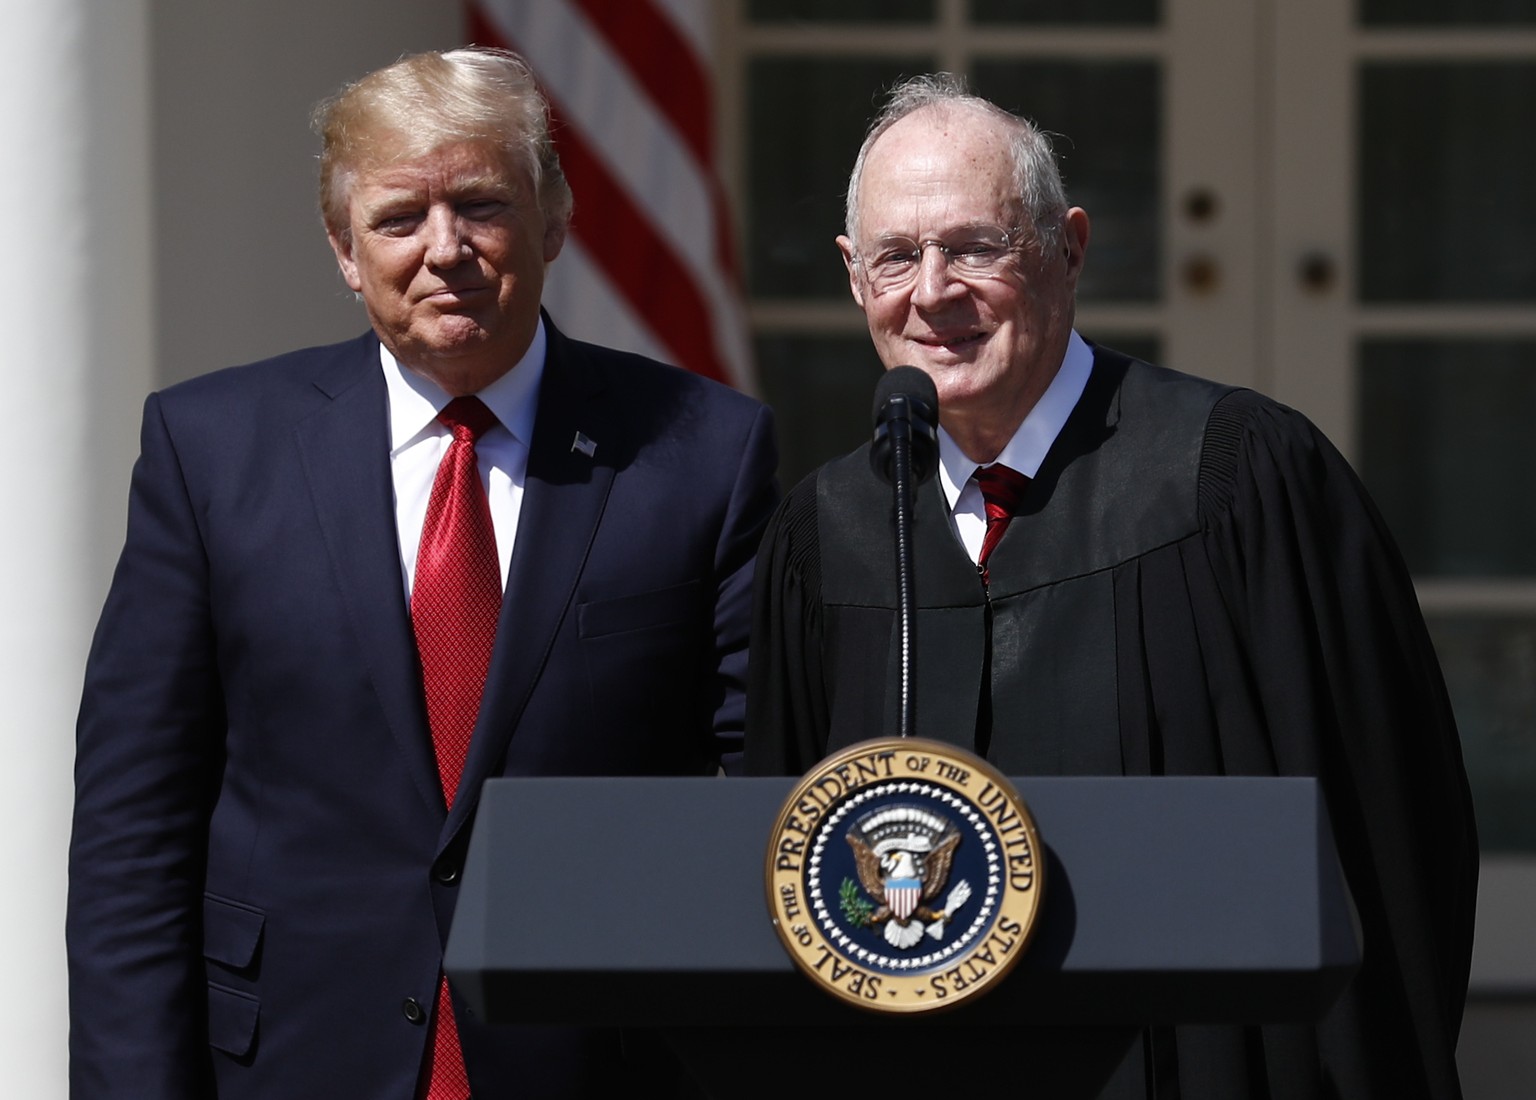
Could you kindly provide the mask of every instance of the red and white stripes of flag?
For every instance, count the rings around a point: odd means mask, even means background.
[[[575,197],[575,218],[565,248],[551,269],[543,300],[558,324],[576,338],[637,351],[750,391],[755,387],[727,208],[716,174],[709,0],[469,0],[469,32],[475,43],[513,48],[532,64],[551,102],[555,140]]]

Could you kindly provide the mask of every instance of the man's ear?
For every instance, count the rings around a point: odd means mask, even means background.
[[[546,220],[543,244],[543,258],[546,265],[554,261],[562,250],[567,237],[569,226],[569,219],[562,221]]]
[[[857,266],[855,261],[852,242],[848,237],[840,235],[835,239],[849,275],[850,289],[853,298],[862,311],[865,307],[862,288],[857,273]]]
[[[362,287],[353,253],[350,229],[338,231],[327,229],[327,237],[337,261],[342,276],[349,288],[355,292],[361,292]]]
[[[1081,207],[1072,207],[1063,218],[1063,245],[1069,278],[1074,285],[1083,267],[1090,235],[1090,225],[1087,213]]]

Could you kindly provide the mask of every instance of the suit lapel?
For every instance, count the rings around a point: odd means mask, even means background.
[[[318,371],[314,382],[330,400],[296,426],[295,433],[319,522],[361,658],[380,701],[389,730],[424,799],[441,811],[442,799],[420,685],[419,667],[405,600],[394,518],[393,487],[389,461],[387,392],[377,359],[377,344],[370,336],[355,341]]]
[[[545,316],[549,342],[514,549],[485,694],[456,801],[444,831],[445,843],[473,813],[481,784],[498,767],[568,611],[607,499],[618,459],[628,450],[618,420],[611,416],[602,398],[603,383],[600,369],[580,347],[565,339]],[[596,445],[590,457],[575,446],[578,432]]]

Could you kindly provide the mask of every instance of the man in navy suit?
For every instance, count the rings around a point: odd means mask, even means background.
[[[660,1059],[615,1032],[485,1027],[458,1001],[440,1001],[442,952],[481,782],[492,775],[709,774],[739,744],[754,552],[775,497],[771,414],[756,401],[677,369],[565,338],[539,308],[545,270],[564,244],[572,200],[547,134],[547,109],[521,59],[504,52],[471,49],[409,57],[350,86],[320,110],[323,218],[345,282],[361,296],[374,331],[355,340],[204,376],[149,397],[132,485],[127,539],[91,652],[79,722],[68,922],[72,1093],[77,1097],[395,1097],[467,1095],[433,1076],[444,1028],[456,1038],[474,1097],[597,1095]],[[496,418],[474,446],[504,588],[484,688],[456,795],[445,795],[429,723],[410,603],[428,498],[452,434],[436,415],[460,396],[476,395]],[[529,895],[527,906],[560,906],[561,898]]]

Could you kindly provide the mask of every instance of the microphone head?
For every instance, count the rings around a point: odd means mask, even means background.
[[[903,365],[886,370],[878,380],[875,388],[872,415],[876,427],[889,417],[891,398],[905,395],[911,403],[912,415],[931,425],[937,424],[938,399],[935,384],[929,375],[917,367]]]
[[[925,372],[913,366],[899,366],[886,371],[878,380],[875,390],[873,417],[875,428],[871,459],[873,470],[888,483],[894,483],[896,454],[892,442],[893,428],[910,442],[905,451],[909,456],[909,477],[913,485],[920,485],[933,475],[937,466],[937,428],[939,407],[935,383]]]

